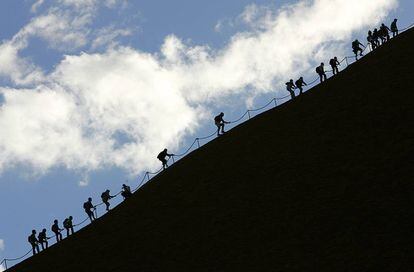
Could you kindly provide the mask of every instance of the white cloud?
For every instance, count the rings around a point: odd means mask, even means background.
[[[31,7],[31,11],[32,13],[36,13],[39,8],[43,5],[44,1],[45,0],[37,0]]]
[[[307,1],[285,8],[277,14],[269,11],[263,20],[254,15],[255,11],[251,11],[245,22],[261,22],[259,28],[236,34],[222,50],[214,50],[206,46],[190,46],[174,35],[167,36],[159,54],[149,54],[132,48],[120,46],[99,54],[85,54],[67,56],[41,84],[31,89],[0,88],[5,100],[0,110],[0,170],[22,164],[29,165],[36,171],[44,172],[55,166],[64,166],[70,169],[89,171],[112,166],[123,168],[134,173],[159,166],[155,158],[156,154],[165,147],[176,150],[186,135],[193,133],[209,113],[207,109],[212,101],[223,105],[231,94],[238,94],[251,102],[253,96],[276,90],[275,82],[303,73],[312,66],[315,56],[326,57],[336,54],[334,50],[350,40],[353,32],[377,23],[398,2],[387,0],[320,0],[312,2]],[[66,1],[69,4],[78,5],[91,3],[95,1]],[[335,12],[335,20],[330,20]]]
[[[120,37],[124,37],[133,35],[134,31],[131,28],[117,29],[113,26],[109,26],[101,29],[96,33],[96,37],[93,41],[91,47],[93,49],[94,49],[102,47],[111,47],[111,48],[116,46],[120,43],[116,40]]]

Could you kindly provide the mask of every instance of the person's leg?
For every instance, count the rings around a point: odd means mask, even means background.
[[[44,244],[45,243],[41,242],[40,243],[42,250],[42,252],[45,248],[44,249]]]
[[[35,249],[35,245],[34,244],[30,244],[32,245],[33,256],[34,255],[36,254]]]
[[[59,241],[63,240],[62,239],[62,235],[59,231]]]
[[[55,232],[56,242],[59,242],[58,233]]]
[[[303,92],[303,89],[301,85],[300,87],[298,87],[300,92],[299,93],[300,96]]]
[[[69,233],[69,228],[66,228],[67,236],[67,238],[70,234]]]
[[[325,82],[327,79],[326,73],[323,74],[324,80]]]
[[[38,244],[34,245],[36,246],[37,253],[40,253],[39,245]]]
[[[74,230],[73,227],[74,226],[70,227],[71,233],[72,234],[74,234]]]
[[[320,83],[324,82],[323,81],[323,79],[322,74],[319,74],[320,79]]]
[[[48,244],[47,240],[44,241],[46,249],[48,248]],[[47,239],[47,238],[46,237],[46,239]]]
[[[107,200],[107,202],[105,202],[106,207],[106,211],[109,211],[110,204]]]

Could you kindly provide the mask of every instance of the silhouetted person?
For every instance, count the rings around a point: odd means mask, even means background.
[[[300,77],[295,83],[296,86],[300,91],[299,95],[300,93],[300,96],[303,92],[303,86],[307,86],[307,85],[304,81],[303,77]]]
[[[167,150],[168,149],[164,149],[163,151],[159,153],[157,157],[162,163],[163,170],[164,168],[165,170],[168,166],[167,161],[167,157],[175,156],[173,155],[175,154],[169,154]]]
[[[331,59],[329,63],[332,69],[333,73],[333,75],[335,75],[339,73],[338,65],[340,65],[340,64],[336,56],[332,59]]]
[[[321,65],[317,67],[316,68],[316,73],[319,75],[320,79],[321,84],[322,82],[327,80],[327,78],[324,68],[324,63],[321,63]]]
[[[69,235],[74,233],[73,224],[73,218],[74,217],[70,216],[63,221],[63,225],[66,230],[67,236],[68,237]]]
[[[285,83],[286,84],[286,88],[289,93],[290,93],[291,99],[294,99],[295,98],[295,94],[294,90],[296,87],[294,83],[293,84],[293,79],[289,79],[291,80]]]
[[[371,45],[373,51],[374,50],[377,48],[377,44],[375,40],[374,39],[372,31],[368,31],[368,33],[367,40],[370,45]]]
[[[352,42],[352,48],[356,58],[357,61],[358,59],[358,53],[361,56],[363,56],[362,51],[363,53],[363,49],[360,46],[364,47],[365,46],[361,43],[356,39],[356,40]]]
[[[377,47],[380,46],[380,40],[379,42],[380,34],[377,28],[375,28],[373,32],[372,38],[375,43]]]
[[[124,184],[122,186],[122,190],[121,194],[124,198],[125,199],[126,199],[132,196],[132,195],[131,191],[130,186],[128,186]]]
[[[46,229],[44,228],[38,235],[38,240],[42,248],[42,250],[47,249],[48,247],[48,243],[47,241],[48,237],[47,239]]]
[[[36,230],[32,230],[32,234],[28,237],[28,241],[31,245],[32,246],[33,254],[34,255],[40,252],[38,244],[38,239],[36,237]]]
[[[223,119],[224,115],[224,114],[222,111],[219,115],[215,116],[214,120],[215,124],[217,127],[217,136],[220,136],[220,128],[223,135],[225,133],[224,128],[225,124],[229,124],[231,122],[228,122]]]
[[[94,213],[95,207],[92,203],[92,198],[89,197],[87,203],[86,201],[83,205],[83,207],[91,222],[91,223],[96,219]]]
[[[61,231],[64,229],[60,229],[60,227],[58,225],[58,220],[54,220],[54,223],[51,228],[52,232],[54,233],[56,237],[56,241],[58,242],[62,240],[62,236]]]
[[[389,33],[391,31],[385,24],[381,24],[380,30],[379,30],[381,34],[381,38],[384,44],[385,41],[389,41],[390,38]]]
[[[400,33],[398,33],[399,31],[397,25],[397,21],[399,20],[395,19],[394,18],[393,23],[392,21],[390,28],[391,26],[391,31],[393,35],[394,38],[396,36]]]
[[[110,211],[109,210],[110,205],[109,200],[115,196],[113,196],[110,195],[110,190],[107,190],[101,194],[101,198],[103,202],[106,206],[106,211]]]

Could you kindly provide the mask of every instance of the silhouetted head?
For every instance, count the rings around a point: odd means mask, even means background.
[[[221,111],[220,116],[224,116],[224,113],[222,112]]]
[[[383,22],[381,25],[381,26],[385,26]]]
[[[88,201],[91,202],[92,200],[91,196],[90,198],[89,196]]]
[[[122,184],[122,187],[126,187],[126,185],[124,184]]]
[[[58,220],[55,219],[54,222],[55,224],[58,223]]]
[[[290,82],[293,83],[293,79],[290,79]]]
[[[337,57],[335,55],[334,60],[337,60]]]
[[[108,189],[104,192],[109,193],[111,191]]]
[[[300,77],[300,80],[303,80],[303,77]]]
[[[394,18],[394,22],[397,22],[399,20],[395,19]]]
[[[371,35],[372,33],[372,31],[370,29],[368,32],[368,35]]]
[[[36,230],[32,230],[32,234],[36,234]]]
[[[377,27],[376,29],[375,27],[374,31],[378,31]]]
[[[322,61],[321,66],[324,66],[324,63]]]
[[[74,218],[71,216],[69,216],[69,219],[72,220]]]
[[[45,227],[42,231],[44,234],[46,231]]]

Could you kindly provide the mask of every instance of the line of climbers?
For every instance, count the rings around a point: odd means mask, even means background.
[[[48,248],[48,240],[52,238],[47,236],[47,231],[45,228],[36,236],[36,230],[32,230],[32,234],[28,237],[28,241],[32,247],[33,255],[34,255],[40,252],[39,243],[43,251]],[[51,227],[51,231],[55,234],[56,242],[62,241],[63,237],[61,232],[66,228],[66,238],[75,233],[74,232],[73,218],[74,217],[70,216],[63,221],[63,225],[64,229],[60,228],[57,219],[55,219],[53,224]],[[91,222],[93,222],[96,218],[94,212],[97,206],[92,205],[92,198],[89,197],[87,201],[82,205]],[[101,194],[102,201],[106,206],[106,211],[110,211],[109,210],[110,205],[109,200],[115,196],[110,195],[110,190],[107,190]],[[121,194],[123,196],[124,200],[132,196],[132,194],[130,186],[123,184]]]
[[[390,28],[383,24],[382,23],[378,31],[377,27],[373,31],[369,30],[367,40],[373,50],[390,40],[389,32],[392,32],[394,39],[398,34],[397,19],[394,19],[390,26]],[[48,240],[53,237],[47,237],[46,229],[43,229],[36,238],[36,230],[32,230],[32,234],[28,238],[28,242],[32,245],[33,255],[40,253],[39,244],[43,250],[48,248]],[[301,77],[293,83],[293,79],[286,83],[286,88],[293,100],[296,97],[294,89],[299,89],[299,95],[303,94],[303,87],[309,85],[304,81],[303,77]],[[224,125],[231,123],[223,119],[225,113],[221,112],[220,114],[214,117],[214,122],[217,128],[217,136],[225,135]],[[82,205],[91,223],[96,219],[95,212],[97,206],[92,204],[92,199],[90,196],[87,201]],[[157,159],[161,161],[163,171],[168,167],[168,158],[176,156],[165,149],[158,154]],[[58,224],[58,220],[54,220],[51,230],[55,235],[57,243],[63,239],[61,232],[65,229],[61,229]],[[354,52],[356,60],[358,60],[358,55],[363,56],[363,49],[359,46],[366,47],[356,39],[352,43],[352,51]],[[63,225],[66,230],[67,237],[74,233],[73,224],[73,217],[70,216],[63,221]],[[106,207],[106,211],[109,211],[110,204],[109,200],[115,196],[110,195],[110,190],[106,190],[101,195],[102,202]],[[327,77],[323,62],[315,69],[319,77],[321,83],[327,80]],[[330,59],[329,64],[331,66],[333,75],[336,75],[340,72],[338,66],[341,65],[336,56],[334,58]],[[132,196],[131,188],[123,183],[121,194],[123,196],[124,200]]]
[[[397,19],[394,19],[389,28],[383,22],[378,30],[376,27],[372,33],[371,29],[368,33],[367,41],[371,46],[373,51],[381,45],[390,40],[389,32],[392,32],[393,38],[397,36],[399,32],[397,25]],[[287,91],[289,92],[292,99],[296,98],[295,89],[300,89],[299,95],[303,94],[303,86],[307,86],[302,77],[301,77],[293,83],[293,79],[285,83]],[[363,57],[363,51],[365,50],[365,46],[356,38],[351,44],[352,50],[355,55],[356,60],[358,60],[358,55]],[[327,80],[326,72],[324,67],[324,63],[321,63],[315,70],[319,77],[321,83]],[[339,66],[341,65],[336,56],[334,58],[330,59],[329,64],[331,66],[333,75],[339,74]]]

